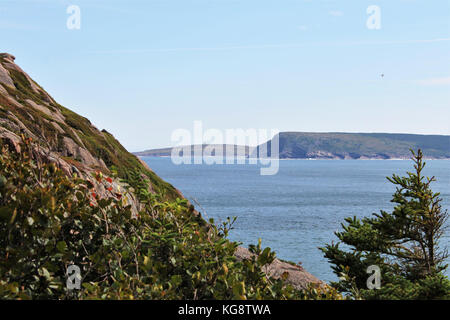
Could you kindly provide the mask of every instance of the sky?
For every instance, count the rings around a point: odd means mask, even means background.
[[[90,119],[93,124],[112,133],[130,152],[173,145],[171,136],[175,129],[193,130],[194,120],[202,121],[204,129],[276,129],[282,131],[332,132],[380,132],[434,134],[450,134],[450,0],[328,0],[111,0],[0,0],[0,51],[14,54],[17,63],[61,104]],[[368,28],[367,21],[373,14],[366,11],[371,4],[379,7],[379,29]],[[66,11],[73,4],[80,9],[80,29],[68,28],[68,21],[73,23],[73,11]]]

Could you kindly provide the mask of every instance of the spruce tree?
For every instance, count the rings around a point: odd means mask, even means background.
[[[444,299],[450,297],[450,280],[443,274],[446,268],[445,261],[447,257],[447,250],[439,248],[438,243],[444,232],[448,212],[442,208],[440,194],[432,191],[430,187],[431,183],[435,181],[435,177],[429,178],[423,176],[422,172],[425,166],[420,148],[417,153],[411,150],[414,163],[414,172],[407,172],[407,176],[401,177],[395,174],[387,179],[396,186],[396,190],[391,201],[396,204],[392,212],[381,211],[373,216],[360,219],[355,217],[346,219],[342,225],[343,231],[334,233],[340,240],[338,244],[333,243],[321,248],[336,274],[340,277],[340,281],[332,284],[342,292],[347,292],[357,298],[374,299]],[[368,289],[367,281],[370,275],[367,271],[368,267],[374,265],[380,268],[381,285],[380,289]],[[341,248],[342,243],[347,250]]]

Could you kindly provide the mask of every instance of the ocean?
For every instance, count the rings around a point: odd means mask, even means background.
[[[319,248],[338,239],[333,232],[342,229],[340,225],[346,217],[364,217],[383,210],[389,211],[394,207],[390,201],[395,188],[386,178],[394,173],[401,175],[413,170],[412,161],[404,160],[280,160],[280,168],[278,174],[271,176],[261,176],[258,165],[245,164],[221,165],[194,164],[190,165],[174,165],[170,158],[145,157],[141,158],[162,178],[172,184],[194,203],[199,211],[207,218],[212,218],[217,222],[225,221],[227,217],[238,217],[229,238],[234,241],[242,242],[244,246],[257,243],[261,237],[263,247],[271,247],[281,259],[298,262],[309,272],[326,282],[338,280]],[[442,205],[447,210],[450,206],[450,160],[428,160],[423,174],[438,178],[432,186],[433,191],[440,192],[443,199]],[[450,247],[450,228],[444,235],[441,241],[441,247]]]

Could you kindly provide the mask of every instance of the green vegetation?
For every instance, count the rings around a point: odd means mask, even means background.
[[[438,243],[443,233],[448,213],[441,208],[439,193],[433,193],[429,185],[435,181],[434,177],[425,179],[422,175],[422,171],[425,165],[422,153],[420,149],[417,154],[413,154],[415,172],[409,172],[405,178],[395,175],[387,179],[398,187],[391,201],[396,204],[392,213],[383,211],[379,214],[361,219],[353,218],[347,218],[343,227],[343,231],[335,233],[341,242],[328,245],[322,249],[327,259],[332,263],[334,272],[341,277],[340,281],[332,285],[340,291],[351,294],[354,298],[373,299],[450,299],[450,280],[442,273],[448,266],[443,264],[447,256],[446,250],[439,250]],[[374,265],[380,268],[382,280],[380,288],[375,290],[369,290],[367,286],[367,268]],[[345,244],[350,250],[340,249],[340,243]]]
[[[295,158],[302,159],[307,158],[330,159],[354,159],[375,158],[379,159],[400,158],[409,158],[409,152],[410,148],[423,150],[429,158],[437,158],[450,159],[450,136],[436,135],[398,134],[374,133],[314,133],[292,132],[283,132],[279,134],[279,158]],[[142,156],[170,156],[173,148],[163,148],[136,152],[135,155]],[[255,157],[259,149],[266,145],[270,156],[271,148],[270,149],[271,140],[256,148],[252,148],[241,146],[234,146],[243,155]]]
[[[351,158],[355,159],[364,158],[378,158],[382,159],[395,158],[409,158],[411,148],[415,150],[420,149],[429,157],[436,158],[450,158],[450,136],[435,135],[396,134],[374,133],[313,133],[291,132],[283,132],[279,134],[280,158]]]
[[[131,171],[129,181],[142,206],[138,213],[133,213],[131,205],[127,204],[128,193],[132,189],[121,191],[112,189],[112,179],[98,172],[89,180],[67,176],[53,164],[42,163],[34,157],[31,141],[26,139],[19,154],[2,145],[0,160],[0,299],[343,299],[342,292],[347,298],[366,299],[449,299],[450,281],[441,273],[447,268],[443,264],[446,255],[436,247],[448,212],[441,209],[439,194],[431,192],[430,185],[434,178],[426,179],[421,175],[424,165],[421,151],[415,157],[415,173],[408,173],[407,177],[394,176],[389,180],[398,186],[392,201],[398,204],[392,213],[383,212],[372,218],[347,218],[344,231],[336,233],[342,243],[350,247],[350,251],[342,250],[337,243],[321,248],[342,280],[329,286],[311,286],[305,291],[295,290],[284,281],[286,274],[279,279],[268,278],[263,269],[275,259],[275,253],[268,248],[262,249],[261,242],[248,248],[255,255],[248,260],[239,261],[233,256],[238,244],[226,239],[234,219],[215,227],[214,221],[205,222],[185,200],[165,201],[161,195],[149,192],[147,179],[136,170]],[[80,290],[71,290],[66,287],[67,270],[70,265],[77,265],[81,269],[82,285]],[[381,288],[373,291],[367,288],[367,266],[379,265],[382,277]],[[110,191],[110,197],[100,198],[95,192],[98,184]]]
[[[398,187],[392,201],[397,205],[392,213],[382,212],[374,217],[361,219],[347,218],[343,232],[336,233],[339,239],[350,251],[344,251],[337,243],[321,248],[342,280],[331,285],[311,286],[303,291],[295,290],[285,281],[289,275],[285,273],[278,279],[269,278],[263,271],[275,258],[275,253],[259,244],[248,247],[253,256],[248,260],[238,261],[234,254],[239,244],[228,240],[227,236],[234,219],[215,227],[213,220],[206,222],[171,185],[163,181],[136,157],[129,153],[107,130],[99,131],[85,118],[56,103],[42,88],[17,69],[7,67],[15,88],[3,87],[9,94],[0,94],[0,125],[18,136],[28,134],[38,138],[34,141],[23,138],[19,153],[2,142],[0,158],[0,299],[343,299],[342,292],[347,298],[378,299],[449,299],[450,281],[443,275],[446,252],[436,247],[448,213],[441,208],[439,194],[431,192],[430,185],[434,178],[424,180],[421,174],[424,164],[421,150],[415,157],[415,172],[405,177],[394,176],[389,180]],[[280,156],[289,158],[322,157],[352,158],[369,157],[404,157],[410,147],[423,147],[429,157],[450,158],[449,150],[450,136],[322,133],[281,133],[280,138]],[[69,177],[47,158],[43,161],[36,151],[39,145],[60,154],[55,157],[81,169],[84,165],[79,155],[67,154],[66,137],[97,159],[103,160],[107,167],[95,172],[91,178]],[[67,270],[70,265],[77,265],[81,270],[82,284],[80,290],[71,290],[66,287]],[[367,290],[367,270],[370,265],[380,266],[382,278],[381,289]],[[124,190],[115,190],[117,185],[107,174],[127,183]],[[136,196],[139,203],[129,204],[129,196]],[[27,100],[40,105],[34,107]],[[96,191],[102,190],[102,198]]]
[[[199,216],[195,215],[186,200],[163,201],[159,195],[148,192],[147,181],[137,174],[131,175],[135,185],[142,188],[136,191],[144,207],[135,217],[126,201],[127,195],[111,189],[112,180],[98,172],[90,181],[64,175],[54,164],[45,164],[34,159],[30,140],[26,140],[19,155],[3,145],[0,157],[0,299],[313,299],[336,299],[343,298],[334,289],[327,287],[312,287],[303,292],[295,290],[280,279],[271,279],[264,274],[263,267],[274,260],[275,254],[268,248],[263,249],[260,244],[249,248],[254,255],[250,260],[237,261],[234,254],[238,244],[226,238],[233,221],[229,221],[217,228],[211,220],[208,224]],[[82,284],[80,290],[69,290],[66,286],[66,271],[69,265],[77,265],[81,270]],[[99,183],[112,192],[110,197],[100,199],[94,189]]]

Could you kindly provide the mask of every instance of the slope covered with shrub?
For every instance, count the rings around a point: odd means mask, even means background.
[[[279,139],[279,158],[300,158],[335,159],[390,159],[394,158],[409,159],[410,155],[410,149],[421,149],[428,158],[445,159],[450,159],[450,136],[438,135],[398,134],[376,133],[320,133],[298,132],[281,132],[278,137]],[[270,147],[271,141],[267,142]]]
[[[55,164],[41,162],[35,155],[31,140],[26,139],[19,154],[3,144],[0,157],[0,299],[271,299],[342,298],[335,290],[324,286],[312,287],[304,291],[295,290],[281,279],[275,280],[266,275],[263,268],[274,260],[275,254],[268,248],[262,249],[260,244],[250,247],[252,258],[239,261],[234,256],[238,244],[226,239],[231,221],[216,228],[213,222],[207,223],[192,211],[186,200],[165,201],[159,196],[149,192],[145,180],[138,175],[134,177],[142,188],[137,192],[143,207],[135,216],[126,200],[128,191],[119,191],[112,187],[112,179],[98,172],[89,179],[67,176]],[[67,288],[67,268],[73,265],[80,267],[81,286],[79,290]],[[103,184],[110,195],[102,198],[93,189],[94,182]]]

